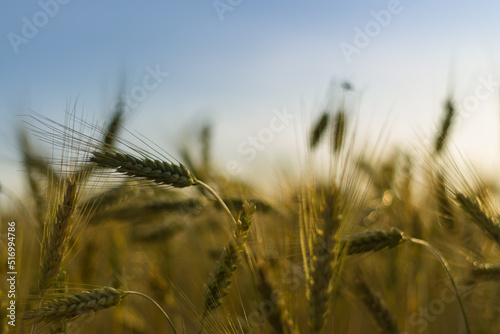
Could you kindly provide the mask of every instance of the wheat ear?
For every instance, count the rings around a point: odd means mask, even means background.
[[[142,293],[134,291],[125,291],[108,287],[101,287],[90,291],[86,291],[62,298],[54,299],[48,301],[45,306],[29,311],[24,314],[24,319],[48,323],[66,323],[86,314],[100,311],[117,305],[128,295],[138,295],[147,299],[155,305],[162,313],[169,323],[176,334],[178,334],[171,320],[163,309],[150,297]]]
[[[111,121],[108,126],[104,135],[103,143],[103,147],[111,147],[115,144],[116,140],[116,135],[124,120],[124,110],[125,102],[120,98],[115,105],[115,110],[112,116]]]
[[[270,314],[266,314],[269,323],[273,328],[276,333],[283,334],[295,334],[294,324],[286,309],[286,305],[280,290],[274,287],[270,277],[269,266],[262,260],[258,261],[256,266],[257,274],[257,280],[258,290],[264,301],[271,301],[274,305]]]
[[[25,319],[29,319],[37,321],[42,321],[47,323],[71,321],[80,316],[92,312],[96,312],[117,305],[128,293],[124,291],[108,287],[96,289],[90,291],[86,291],[65,297],[66,298],[53,299],[47,302],[45,306],[27,312],[24,316]]]
[[[453,229],[454,225],[454,218],[452,208],[447,191],[444,174],[442,172],[438,172],[436,178],[436,193],[438,208],[440,216],[440,220],[444,223],[445,227],[449,229],[449,230]]]
[[[203,312],[198,334],[203,332],[205,319],[211,311],[218,308],[222,303],[223,298],[228,294],[230,285],[232,281],[233,272],[237,269],[237,265],[241,255],[245,250],[248,233],[256,209],[255,204],[248,202],[244,204],[243,209],[238,220],[232,237],[222,252],[213,272],[210,277],[204,289],[204,301]]]
[[[354,281],[354,285],[358,296],[373,316],[378,325],[385,333],[394,334],[400,333],[399,332],[396,321],[393,316],[391,311],[385,302],[380,295],[373,290],[362,276],[358,275]]]
[[[230,241],[227,246],[223,251],[207,284],[204,291],[204,315],[206,315],[211,311],[219,307],[223,299],[228,293],[233,273],[236,270],[241,254],[244,250],[249,229],[251,225],[253,215],[255,211],[255,204],[246,202],[240,215],[237,226]]]
[[[475,262],[472,262],[473,268],[470,273],[472,277],[473,278],[477,279],[490,280],[498,280],[500,277],[500,265],[496,264],[486,264],[478,263],[477,261],[473,261]]]
[[[52,226],[48,226],[49,229],[42,244],[42,252],[40,273],[39,286],[41,294],[53,285],[60,270],[62,262],[67,254],[72,222],[76,207],[77,197],[77,180],[73,177],[69,177],[65,186],[65,193],[62,201],[57,208],[55,220]]]
[[[310,145],[313,150],[318,144],[327,127],[330,117],[328,111],[324,111],[326,112],[323,112],[320,118],[315,125],[312,130],[311,133]]]
[[[306,286],[306,296],[308,300],[308,317],[309,329],[314,333],[319,333],[323,328],[329,309],[329,302],[330,298],[333,293],[333,289],[336,278],[340,273],[341,253],[334,250],[335,246],[334,235],[341,224],[341,218],[339,204],[338,192],[333,188],[331,193],[329,194],[321,211],[324,221],[323,227],[317,226],[314,236],[312,248],[312,253],[308,261],[309,270],[310,274]]]
[[[401,243],[405,241],[404,234],[399,230],[392,227],[390,231],[376,230],[378,231],[369,231],[359,234],[342,239],[341,243],[341,247],[343,250],[346,246],[348,255],[360,254],[368,252],[374,252],[379,251],[385,248],[392,248],[397,246]]]
[[[447,139],[448,139],[449,135],[456,112],[453,101],[450,96],[447,100],[445,104],[445,111],[441,126],[440,132],[438,134],[435,141],[435,154],[440,154],[445,145]]]
[[[468,197],[461,193],[457,193],[455,197],[459,205],[462,209],[472,221],[486,232],[493,241],[500,245],[500,226],[491,218],[483,211],[477,199],[473,199]]]
[[[195,180],[189,171],[181,164],[177,165],[166,161],[154,160],[147,158],[140,159],[129,154],[106,150],[104,151],[94,151],[90,161],[95,163],[100,166],[114,169],[118,172],[127,175],[140,178],[144,178],[152,181],[158,184],[169,185],[179,188],[187,187],[193,185]]]
[[[119,152],[115,150],[106,151],[94,151],[90,161],[95,163],[100,166],[115,169],[115,171],[129,176],[147,179],[161,185],[169,185],[178,188],[182,188],[197,185],[201,186],[208,190],[216,199],[224,209],[236,226],[238,224],[227,206],[217,193],[209,186],[203,182],[195,178],[185,166],[181,164],[177,165],[166,161],[154,160],[147,158],[140,159],[129,154]]]
[[[345,134],[345,111],[341,108],[337,113],[335,117],[334,126],[333,139],[332,144],[333,142],[333,150],[335,154],[338,154],[343,146]]]

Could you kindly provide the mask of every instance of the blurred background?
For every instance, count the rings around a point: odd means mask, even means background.
[[[241,168],[234,171],[235,177],[247,178],[262,170],[274,170],[282,164],[294,165],[300,155],[311,124],[325,108],[339,105],[338,98],[348,96],[350,103],[348,112],[355,121],[360,138],[377,138],[382,131],[389,142],[408,147],[426,141],[439,122],[446,97],[452,94],[460,113],[452,139],[473,161],[490,168],[498,151],[498,104],[500,36],[499,3],[492,1],[322,1],[217,0],[203,1],[78,1],[60,0],[20,1],[7,0],[0,3],[0,183],[13,190],[20,189],[22,181],[16,138],[25,114],[36,112],[63,123],[66,112],[74,108],[87,119],[101,122],[111,114],[119,96],[125,100],[127,115],[126,128],[144,135],[175,156],[182,142],[197,134],[201,126],[209,121],[213,126],[215,159],[221,169],[230,170],[236,161]],[[251,138],[261,138],[254,146]]]

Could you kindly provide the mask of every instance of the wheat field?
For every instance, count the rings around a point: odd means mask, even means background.
[[[27,187],[24,198],[5,188],[0,189],[10,205],[1,207],[0,277],[10,277],[8,263],[15,250],[15,299],[8,279],[1,280],[0,333],[417,333],[500,333],[500,238],[499,211],[495,204],[499,185],[484,182],[465,159],[461,161],[451,154],[453,127],[457,114],[452,97],[445,99],[442,115],[436,115],[432,142],[416,154],[389,147],[379,148],[387,157],[358,149],[357,134],[348,109],[326,110],[307,128],[306,156],[299,179],[283,179],[275,197],[267,196],[249,181],[218,178],[214,172],[219,166],[213,159],[212,126],[201,127],[198,142],[181,148],[179,156],[170,155],[137,135],[132,141],[123,139],[126,116],[120,103],[101,126],[69,112],[64,125],[36,113],[25,116],[25,126],[20,130],[18,143]],[[318,168],[318,151],[328,151],[327,168]],[[14,312],[9,306],[15,300]]]

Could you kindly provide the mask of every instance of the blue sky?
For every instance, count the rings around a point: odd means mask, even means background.
[[[439,118],[444,97],[451,88],[459,102],[468,98],[486,80],[498,78],[497,60],[500,42],[499,3],[492,1],[323,1],[222,0],[218,1],[83,1],[73,0],[19,1],[7,0],[0,4],[0,127],[0,170],[19,170],[15,141],[16,124],[20,122],[18,115],[33,110],[62,122],[67,104],[77,102],[80,110],[101,120],[112,109],[122,78],[126,79],[126,93],[141,92],[145,78],[155,69],[167,74],[158,81],[146,80],[155,88],[146,91],[140,102],[131,106],[127,127],[146,135],[168,150],[174,149],[181,138],[205,120],[211,120],[216,126],[216,153],[223,165],[230,160],[244,160],[237,148],[239,143],[268,126],[274,110],[283,108],[298,116],[284,131],[274,134],[274,138],[251,164],[244,162],[250,171],[258,164],[273,164],[287,151],[295,150],[296,136],[304,131],[325,105],[328,86],[347,80],[353,83],[358,101],[355,111],[359,124],[375,135],[390,117],[394,139],[415,138],[415,134],[428,131]],[[482,137],[493,136],[498,143],[498,93],[496,88],[457,127],[463,135],[455,140],[466,147],[476,148]],[[366,33],[373,28],[369,42],[348,60],[342,52],[343,43],[356,47],[356,32]],[[0,182],[14,188],[18,173]],[[26,23],[35,25],[37,32],[26,38]],[[391,13],[385,21],[377,21],[375,13]],[[13,46],[13,34],[27,42]],[[472,154],[484,154],[487,145],[481,145],[482,150],[473,150]],[[221,14],[213,4],[230,9]],[[483,129],[480,136],[474,136],[474,129]]]

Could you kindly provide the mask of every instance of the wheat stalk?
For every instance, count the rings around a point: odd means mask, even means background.
[[[439,251],[426,241],[424,240],[413,238],[403,235],[404,239],[414,244],[419,245],[425,248],[431,252],[437,257],[444,269],[451,283],[459,304],[463,319],[465,328],[467,334],[471,334],[468,318],[465,310],[461,296],[456,285],[455,281],[453,277],[448,263],[444,257]]]
[[[255,211],[255,204],[246,202],[240,215],[237,226],[232,237],[227,246],[223,251],[215,267],[215,269],[204,290],[204,312],[205,314],[217,308],[222,303],[222,299],[227,295],[233,272],[236,270],[241,254],[244,250],[249,229],[251,225],[253,215]]]

